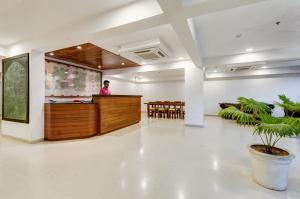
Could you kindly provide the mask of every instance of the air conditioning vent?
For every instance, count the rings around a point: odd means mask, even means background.
[[[132,53],[132,54],[140,59],[147,61],[163,59],[169,57],[169,51],[168,49],[160,39],[154,39],[146,41],[130,44],[125,45],[121,46],[121,47],[119,51],[121,53]]]
[[[155,60],[167,57],[167,56],[163,51],[158,48],[151,48],[149,49],[148,49],[136,51],[133,52],[135,55],[136,56],[143,59],[144,60]]]
[[[251,70],[255,67],[253,66],[238,66],[240,67],[236,66],[231,66],[233,67],[229,67],[226,71],[235,72],[242,71]]]

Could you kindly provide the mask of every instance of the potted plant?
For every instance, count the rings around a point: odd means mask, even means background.
[[[292,153],[284,149],[277,148],[276,145],[282,138],[295,136],[299,135],[300,129],[300,119],[291,117],[277,118],[271,116],[271,108],[267,106],[265,102],[259,102],[253,99],[249,99],[241,97],[237,99],[241,106],[241,111],[235,107],[229,107],[220,111],[220,116],[224,118],[237,120],[238,123],[242,125],[254,125],[254,129],[253,134],[259,136],[262,142],[261,144],[254,144],[249,146],[249,150],[251,158],[251,162],[253,170],[252,175],[253,179],[259,184],[267,188],[275,190],[287,190],[289,166],[295,157]]]
[[[288,179],[289,167],[292,161],[295,157],[292,153],[285,149],[277,148],[276,145],[282,138],[289,137],[299,134],[298,130],[293,123],[295,123],[297,119],[291,118],[275,118],[270,115],[260,115],[260,122],[257,123],[254,128],[254,135],[258,135],[263,143],[261,144],[254,144],[249,146],[249,150],[251,157],[252,168],[253,170],[252,175],[254,180],[259,184],[265,187],[270,189],[282,191],[287,189]]]

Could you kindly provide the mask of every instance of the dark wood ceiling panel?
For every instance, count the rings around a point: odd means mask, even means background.
[[[101,70],[114,69],[133,67],[139,66],[140,65],[123,57],[115,54],[90,43],[85,43],[87,44],[81,44],[79,49],[78,46],[75,46],[58,50],[51,52],[46,53],[47,58],[48,57],[53,57],[53,58],[71,62],[87,66],[98,69],[98,66],[101,66]]]

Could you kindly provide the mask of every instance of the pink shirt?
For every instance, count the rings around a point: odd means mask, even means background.
[[[104,88],[100,89],[100,95],[111,95],[111,91],[107,88],[103,87]]]

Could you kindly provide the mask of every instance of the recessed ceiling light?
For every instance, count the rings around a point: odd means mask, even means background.
[[[98,68],[101,69],[103,67],[100,65],[98,65]]]
[[[266,66],[262,66],[263,67],[260,67],[264,69],[268,67]]]
[[[54,56],[54,53],[52,52],[49,53],[50,56]]]
[[[216,69],[212,72],[217,73],[218,71]]]
[[[77,49],[81,50],[83,48],[81,46],[77,46]]]
[[[250,48],[246,49],[246,52],[252,52],[253,50],[253,48]]]
[[[179,60],[183,60],[183,57],[179,57]]]
[[[120,64],[124,66],[126,64],[123,62]]]
[[[143,62],[140,64],[144,65],[147,63]]]

